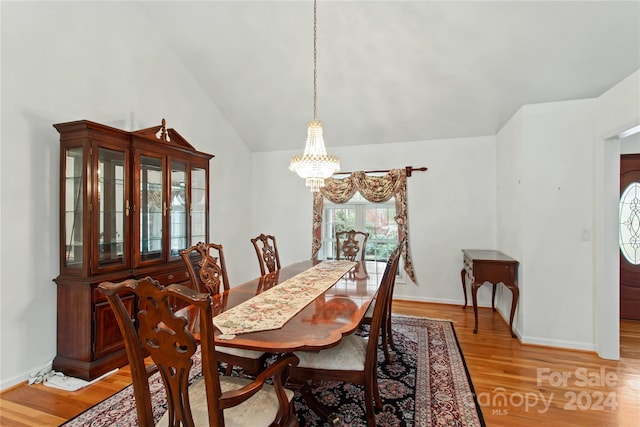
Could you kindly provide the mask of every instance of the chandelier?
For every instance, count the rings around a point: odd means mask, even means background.
[[[317,0],[314,1],[313,44],[314,42],[313,55],[313,120],[309,122],[308,126],[307,137],[303,156],[295,156],[291,158],[289,169],[298,174],[301,178],[305,179],[305,185],[309,187],[312,192],[317,192],[325,185],[324,181],[340,169],[339,159],[335,156],[327,155],[323,137],[323,131],[321,122],[317,120]]]

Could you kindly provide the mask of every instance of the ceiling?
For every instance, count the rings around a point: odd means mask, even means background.
[[[597,97],[640,67],[640,1],[330,1],[318,1],[318,119],[322,121],[328,152],[332,146],[371,144],[494,135],[522,105]],[[155,23],[159,33],[252,151],[303,149],[307,124],[313,117],[313,1],[253,1],[139,2],[140,16]]]

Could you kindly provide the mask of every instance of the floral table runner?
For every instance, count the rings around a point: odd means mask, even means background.
[[[264,292],[259,294],[239,305],[214,317],[213,322],[222,333],[218,338],[231,339],[237,334],[276,329],[280,328],[290,319],[320,295],[336,283],[343,275],[358,263],[350,261],[339,260],[322,262],[307,270]]]

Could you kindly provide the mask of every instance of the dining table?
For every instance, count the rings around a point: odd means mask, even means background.
[[[355,261],[347,271],[325,290],[321,292],[285,322],[282,326],[272,329],[229,335],[215,327],[215,346],[222,346],[273,353],[285,353],[301,351],[318,351],[338,345],[343,337],[356,331],[359,327],[381,284],[387,262],[371,261]],[[279,286],[284,287],[322,262],[318,260],[306,260],[286,265],[280,269],[234,287],[212,297],[214,327],[217,317],[244,304],[249,304],[259,298],[261,294],[272,291]],[[199,333],[198,328],[199,322],[197,311],[188,305],[175,313],[177,315],[186,317],[192,332],[197,340]],[[324,417],[330,415],[315,402],[308,402],[314,410]],[[305,399],[309,400],[309,393],[302,392]]]
[[[229,337],[217,328],[215,330],[215,344],[235,348],[278,353],[301,351],[317,351],[337,345],[343,336],[353,333],[361,323],[380,286],[386,263],[375,261],[355,261],[354,266],[325,291],[321,293],[295,314],[280,328],[237,334]],[[242,284],[233,287],[212,297],[214,321],[217,316],[253,299],[262,293],[277,286],[281,286],[289,280],[324,261],[306,260],[284,266],[280,269]],[[195,336],[199,336],[197,313],[192,307],[188,306],[177,311],[176,315],[186,317]]]

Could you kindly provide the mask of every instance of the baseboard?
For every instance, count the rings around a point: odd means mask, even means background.
[[[52,370],[52,365],[53,361],[51,360],[38,369],[20,374],[8,379],[6,379],[0,382],[0,392],[4,392],[8,389],[26,382],[28,384],[29,379],[36,376],[41,372],[47,372]]]

